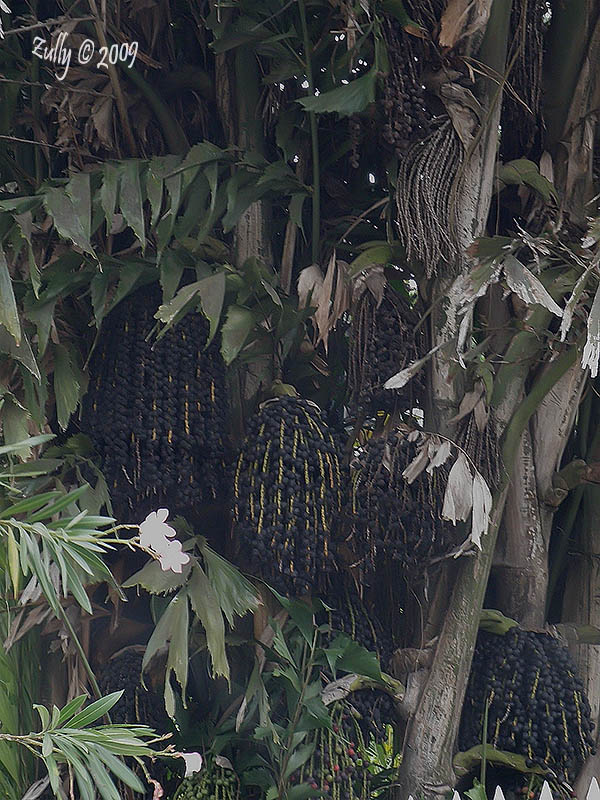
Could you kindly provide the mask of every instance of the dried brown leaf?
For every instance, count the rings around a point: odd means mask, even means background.
[[[459,452],[456,460],[449,473],[442,511],[442,517],[455,523],[459,520],[466,520],[472,508],[473,502],[473,478],[468,461],[464,453]]]

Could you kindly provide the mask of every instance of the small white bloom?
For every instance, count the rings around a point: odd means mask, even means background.
[[[183,565],[188,563],[190,559],[189,555],[182,551],[182,544],[177,539],[166,543],[167,546],[159,554],[160,565],[163,571],[171,570],[177,573],[181,573]]]
[[[176,535],[176,531],[170,526],[165,523],[169,513],[168,509],[161,508],[154,512],[149,513],[146,518],[139,526],[140,534],[140,543],[142,547],[149,548],[161,553],[169,545],[169,539]]]

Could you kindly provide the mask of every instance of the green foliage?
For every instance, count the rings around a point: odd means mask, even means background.
[[[181,699],[185,709],[188,674],[190,631],[190,608],[192,613],[192,629],[200,624],[211,660],[211,670],[213,677],[221,676],[230,681],[230,667],[225,648],[226,620],[232,627],[235,619],[257,609],[259,601],[255,590],[239,571],[213,551],[204,539],[200,539],[199,548],[206,572],[198,558],[192,556],[180,575],[161,569],[157,561],[152,561],[125,582],[124,587],[140,586],[152,594],[174,594],[164,609],[148,642],[142,664],[143,671],[158,651],[168,644],[168,651],[164,689],[165,707],[170,717],[176,718],[176,699],[170,678],[172,673],[181,687]],[[195,543],[191,541],[185,547],[189,550]]]
[[[115,779],[124,783],[140,794],[146,792],[142,782],[122,760],[123,756],[132,757],[141,764],[141,757],[155,756],[158,752],[148,745],[157,741],[154,731],[146,726],[138,725],[92,725],[108,712],[118,700],[123,692],[116,692],[84,707],[86,696],[82,695],[75,698],[61,709],[53,706],[51,710],[42,705],[34,705],[41,721],[41,731],[19,735],[0,732],[0,741],[24,747],[43,761],[48,772],[51,787],[56,797],[65,799],[66,795],[60,784],[59,764],[67,764],[72,769],[82,800],[94,800],[97,790],[103,800],[119,800],[120,794],[115,783]]]

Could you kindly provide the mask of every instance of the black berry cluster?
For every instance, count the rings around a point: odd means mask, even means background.
[[[429,134],[432,117],[425,103],[425,91],[422,81],[423,58],[421,53],[416,53],[410,36],[402,30],[401,24],[392,17],[385,19],[384,26],[390,69],[385,79],[382,103],[385,120],[383,127],[383,137],[385,142],[392,147],[399,158],[404,155],[413,141],[425,138]]]
[[[332,726],[329,730],[322,728],[315,732],[316,746],[312,756],[300,771],[291,776],[292,783],[308,783],[312,789],[322,792],[322,796],[336,800],[367,800],[370,796],[370,776],[363,737],[356,718],[359,714],[344,702],[336,704],[332,714]]]
[[[237,800],[239,796],[239,781],[233,770],[216,764],[213,760],[207,760],[201,771],[183,780],[173,796],[173,800]]]
[[[589,704],[567,649],[551,635],[513,628],[503,636],[484,632],[479,634],[463,711],[459,740],[461,751],[482,743],[484,712],[487,703],[488,707],[487,742],[497,749],[516,753],[526,757],[528,766],[536,765],[552,770],[560,780],[568,781],[574,777],[579,766],[592,751],[593,743]]]
[[[438,467],[430,474],[423,470],[410,485],[402,475],[417,454],[417,445],[398,430],[388,436],[373,437],[357,452],[352,494],[352,530],[350,541],[357,558],[361,559],[363,573],[368,574],[387,562],[395,562],[408,578],[417,578],[431,559],[445,554],[458,544],[456,527],[440,517],[448,472],[445,466]]]
[[[356,591],[346,586],[338,586],[335,596],[328,595],[327,601],[332,610],[327,613],[327,622],[331,630],[332,639],[339,633],[344,633],[366,649],[377,654],[382,670],[389,671],[394,650],[393,639],[375,615],[370,614]],[[386,725],[392,723],[395,718],[395,711],[392,699],[386,692],[376,689],[362,689],[352,693],[349,698],[351,705],[359,714],[357,722],[366,741],[372,736],[376,741],[384,741],[386,737]]]
[[[333,634],[342,632],[347,635],[367,650],[376,653],[384,671],[389,668],[394,649],[392,637],[375,615],[370,614],[357,592],[348,585],[343,586],[339,580],[334,583],[333,593],[328,594],[327,601],[332,610],[327,612],[327,622]]]
[[[216,339],[206,348],[209,325],[202,313],[190,313],[157,343],[146,340],[156,322],[153,316],[162,300],[158,284],[139,290],[120,303],[104,320],[98,343],[90,362],[90,384],[83,403],[82,426],[92,439],[100,457],[100,464],[106,478],[116,516],[123,521],[139,522],[148,511],[166,503],[171,510],[184,510],[194,503],[209,502],[221,495],[227,483],[226,447],[227,405],[224,365]]]
[[[143,724],[152,727],[159,733],[164,733],[171,729],[162,699],[155,693],[142,685],[141,678],[142,654],[134,649],[128,649],[109,660],[102,668],[98,676],[98,683],[103,696],[123,689],[123,695],[109,712],[113,723],[120,724]]]
[[[403,410],[416,403],[424,394],[424,379],[420,373],[401,389],[391,390],[383,388],[386,381],[425,353],[424,334],[421,329],[415,329],[420,317],[397,293],[387,288],[380,305],[370,291],[365,291],[358,303],[352,322],[349,355],[349,384],[352,388],[352,402],[368,412]]]
[[[250,559],[252,570],[280,591],[292,594],[310,591],[315,585],[322,585],[323,579],[334,567],[331,539],[332,524],[341,506],[342,482],[339,449],[318,408],[311,402],[293,397],[283,397],[265,402],[251,421],[237,464],[234,485],[234,512],[238,534]]]

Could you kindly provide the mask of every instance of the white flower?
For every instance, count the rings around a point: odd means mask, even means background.
[[[186,767],[185,770],[185,778],[189,777],[195,773],[200,771],[202,766],[203,760],[201,754],[197,752],[192,752],[190,753],[175,753],[174,755],[178,756],[184,759]]]
[[[170,526],[165,523],[169,513],[168,509],[161,508],[154,512],[149,513],[146,518],[139,526],[140,534],[140,543],[142,547],[151,549],[161,554],[169,544],[169,539],[176,535],[176,531]]]
[[[166,542],[166,547],[159,554],[160,565],[163,571],[171,570],[177,573],[181,573],[183,565],[188,563],[190,559],[189,555],[182,552],[182,544],[177,540]]]

